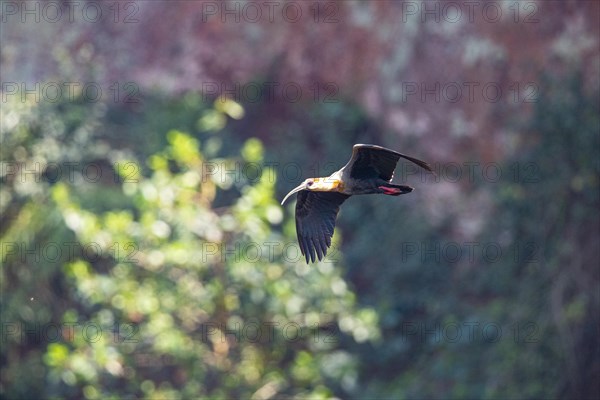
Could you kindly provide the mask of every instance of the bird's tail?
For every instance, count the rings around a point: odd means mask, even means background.
[[[396,196],[412,192],[413,188],[409,186],[405,185],[398,185],[389,183],[385,183],[387,184],[378,187],[382,194],[394,196]]]

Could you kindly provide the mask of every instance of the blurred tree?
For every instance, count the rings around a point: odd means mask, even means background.
[[[15,118],[5,132],[2,159],[30,174],[4,169],[2,193],[5,220],[2,241],[3,395],[14,398],[51,396],[74,398],[122,398],[128,396],[168,397],[267,398],[279,395],[318,398],[331,396],[330,382],[340,382],[350,390],[356,383],[356,365],[351,354],[339,348],[344,340],[366,341],[378,337],[376,314],[371,309],[354,309],[354,298],[333,260],[311,268],[303,264],[290,224],[284,236],[271,228],[281,223],[283,214],[274,196],[277,172],[263,165],[264,150],[260,141],[248,138],[236,156],[210,159],[204,153],[214,153],[219,140],[206,140],[207,151],[201,151],[201,141],[179,130],[168,131],[166,147],[148,157],[145,167],[126,147],[114,150],[100,133],[113,123],[113,113],[94,113],[94,107],[72,104],[44,107],[18,103],[3,107],[3,122]],[[212,109],[201,104],[187,109],[199,120],[197,128],[216,139],[228,117],[241,117],[243,109],[233,101],[218,101]],[[239,193],[232,202],[215,207],[216,197],[231,190]],[[57,176],[56,171],[65,171],[65,160],[76,160],[73,176]],[[92,179],[88,165],[99,165],[103,179]],[[60,249],[60,258],[48,254],[49,249]],[[248,166],[259,170],[258,174],[243,173]],[[139,129],[151,137],[160,133]]]

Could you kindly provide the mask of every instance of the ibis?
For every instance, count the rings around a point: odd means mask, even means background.
[[[369,194],[382,194],[392,196],[397,196],[412,192],[413,188],[405,185],[392,184],[393,173],[400,158],[408,160],[430,172],[434,172],[429,164],[420,160],[380,146],[367,144],[354,144],[351,158],[345,166],[328,177],[310,178],[289,192],[282,201],[282,206],[293,193],[298,193],[295,211],[296,232],[301,251],[305,258],[307,263],[323,259],[327,253],[334,231],[337,214],[342,203],[352,195]]]

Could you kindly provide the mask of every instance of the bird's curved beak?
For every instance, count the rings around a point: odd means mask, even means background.
[[[307,184],[303,183],[302,184],[290,191],[285,197],[281,203],[282,206],[288,198],[295,193],[305,189]]]

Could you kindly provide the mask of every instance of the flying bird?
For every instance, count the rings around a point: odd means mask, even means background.
[[[409,186],[392,184],[391,182],[396,165],[400,158],[406,159],[433,173],[430,165],[420,160],[377,145],[361,144],[355,144],[353,148],[352,157],[345,166],[328,177],[306,179],[303,183],[289,192],[282,201],[281,206],[293,193],[298,193],[295,214],[297,236],[301,251],[308,263],[322,260],[330,246],[340,205],[348,198],[353,195],[366,194],[381,194],[396,196],[412,192],[413,188]]]

